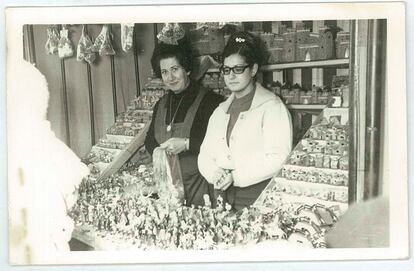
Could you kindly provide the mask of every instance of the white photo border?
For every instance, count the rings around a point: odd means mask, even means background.
[[[385,109],[388,120],[389,141],[387,145],[388,160],[387,167],[390,201],[390,247],[381,249],[348,249],[304,250],[297,254],[282,249],[276,253],[271,251],[261,251],[261,255],[254,255],[250,250],[204,251],[100,251],[74,252],[62,254],[58,262],[52,262],[44,264],[151,263],[233,262],[270,261],[346,260],[385,259],[400,259],[408,257],[408,236],[407,135],[406,87],[405,56],[405,12],[403,3],[328,3],[320,4],[310,3],[270,4],[253,4],[195,5],[137,6],[46,7],[32,8],[6,8],[7,54],[7,67],[23,56],[22,25],[27,24],[88,24],[133,22],[138,23],[214,21],[251,21],[325,20],[330,19],[340,20],[357,19],[387,19],[387,105]],[[8,68],[7,80],[13,80],[13,75]]]

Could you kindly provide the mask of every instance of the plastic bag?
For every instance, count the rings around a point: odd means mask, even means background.
[[[53,54],[57,54],[58,52],[59,39],[59,35],[57,29],[54,27],[50,27],[48,28],[47,29],[47,34],[48,38],[45,45],[46,54],[50,54],[49,55]]]
[[[71,42],[68,37],[68,29],[63,28],[60,32],[60,38],[58,48],[58,55],[60,58],[64,58],[73,56],[74,52],[74,50]]]
[[[157,187],[158,195],[160,199],[168,202],[171,206],[178,207],[182,205],[184,201],[184,189],[178,155],[170,155],[166,153],[165,149],[159,148],[159,147],[154,150],[153,155],[154,179],[157,183]]]
[[[77,48],[77,60],[80,61],[84,60],[90,64],[91,64],[95,61],[96,57],[96,53],[92,50],[93,48],[93,44],[90,38],[87,34],[84,25],[82,29],[82,34],[79,41]]]
[[[128,23],[126,24],[121,24],[121,42],[123,51],[128,52],[132,47],[133,43],[133,39],[134,23]]]
[[[185,32],[183,28],[177,23],[166,23],[163,28],[157,35],[158,40],[161,42],[173,45],[178,45],[178,40],[182,39],[185,35]]]
[[[110,34],[108,27],[108,25],[103,25],[101,32],[95,40],[93,47],[93,51],[95,52],[99,52],[99,55],[115,55],[115,52],[111,43],[111,39]]]

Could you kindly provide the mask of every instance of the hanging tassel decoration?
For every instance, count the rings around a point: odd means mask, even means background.
[[[69,33],[68,28],[67,30],[65,26],[62,26],[62,30],[60,32],[60,38],[58,48],[58,54],[60,58],[65,58],[70,57],[74,55],[74,51],[73,46],[68,36]]]
[[[77,61],[83,61],[83,60],[91,64],[95,61],[96,57],[96,53],[93,50],[93,43],[90,38],[86,32],[85,26],[84,24],[82,28],[82,32],[77,48]]]
[[[121,40],[122,48],[124,52],[129,52],[132,47],[133,43],[133,39],[134,23],[128,23],[124,24],[121,24]]]
[[[178,40],[182,39],[184,37],[185,33],[184,29],[177,23],[166,23],[163,28],[157,35],[158,40],[161,42],[173,45],[178,45]]]
[[[197,22],[196,25],[196,30],[204,28],[205,29],[207,28],[208,29],[210,28],[215,29],[219,28],[219,23],[215,22]]]
[[[93,46],[93,51],[95,52],[99,52],[100,57],[101,56],[106,55],[115,55],[115,52],[111,43],[111,36],[108,25],[103,25],[101,32],[95,40],[95,42]]]
[[[47,34],[48,38],[45,45],[46,54],[52,55],[53,54],[57,54],[58,52],[59,39],[59,35],[57,30],[55,26],[53,26],[47,28]]]

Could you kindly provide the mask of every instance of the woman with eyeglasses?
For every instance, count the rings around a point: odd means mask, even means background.
[[[185,41],[180,41],[178,45],[162,43],[158,43],[153,52],[151,63],[155,74],[162,79],[169,92],[154,105],[153,116],[145,141],[145,147],[151,155],[156,147],[162,147],[169,153],[178,155],[184,188],[185,205],[204,206],[204,193],[212,197],[214,192],[213,187],[203,178],[198,169],[197,162],[200,146],[204,138],[210,116],[214,110],[223,99],[220,95],[208,90],[190,79],[193,62],[191,54],[191,50]]]
[[[223,52],[224,61],[221,70],[226,85],[232,93],[228,99],[217,107],[210,118],[205,138],[201,146],[198,163],[201,174],[224,196],[224,200],[232,206],[235,211],[253,204],[273,176],[278,172],[291,150],[292,138],[292,126],[289,112],[283,103],[279,98],[256,81],[256,77],[263,59],[259,39],[247,32],[237,32],[230,37]]]

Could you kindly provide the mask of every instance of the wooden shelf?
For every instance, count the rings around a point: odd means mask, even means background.
[[[323,67],[336,66],[346,68],[349,66],[349,59],[332,59],[328,60],[324,60],[312,61],[300,62],[282,63],[276,64],[264,65],[261,67],[261,71],[271,71],[287,69],[304,68],[314,68]],[[213,69],[208,69],[207,72],[210,73],[219,72],[219,68],[211,68]]]
[[[278,64],[266,65],[262,66],[261,69],[263,71],[270,71],[286,69],[303,68],[315,68],[322,67],[337,66],[341,66],[348,67],[349,63],[349,59],[333,59],[329,60],[325,60],[313,61],[302,62],[282,63]]]
[[[348,193],[348,186],[342,186],[329,184],[321,183],[315,183],[296,180],[290,180],[286,179],[283,177],[276,177],[272,180],[275,182],[282,185],[299,187],[304,188],[310,188],[320,190],[338,191]]]
[[[315,198],[303,196],[298,196],[289,194],[282,192],[276,192],[283,197],[284,202],[289,202],[303,204],[309,205],[320,204],[328,208],[335,207],[333,206],[339,207],[340,211],[341,214],[346,213],[345,212],[348,208],[348,204],[346,203],[337,202],[331,201],[327,201]]]
[[[288,104],[286,105],[288,109],[308,110],[323,110],[328,105],[320,104]]]
[[[143,129],[139,131],[139,133],[134,137],[130,137],[132,138],[127,147],[120,152],[118,154],[108,166],[102,170],[98,178],[98,181],[104,179],[108,177],[119,170],[135,153],[144,143],[147,131],[151,123],[149,122],[145,124]]]

